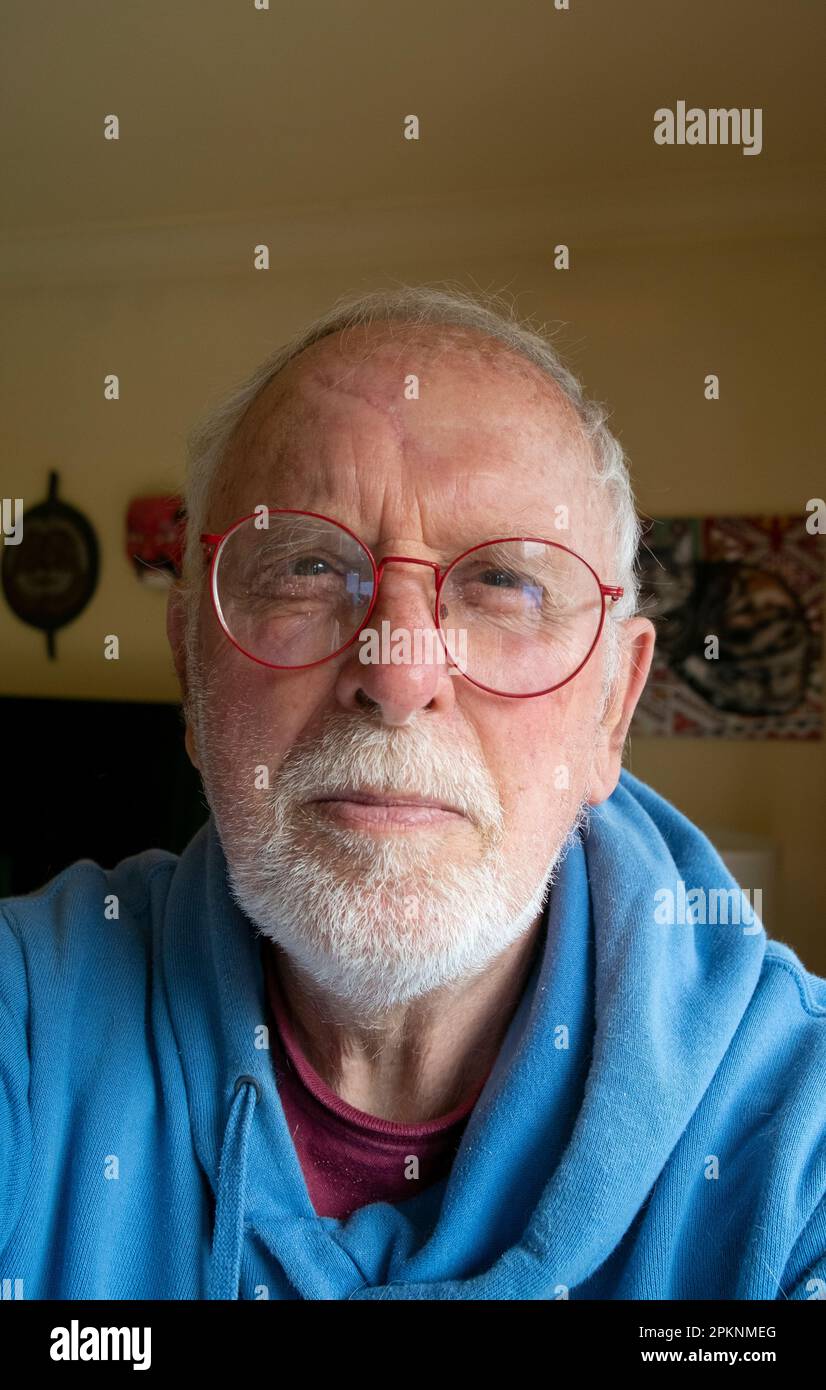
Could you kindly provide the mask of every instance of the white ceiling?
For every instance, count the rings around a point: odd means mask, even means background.
[[[556,11],[553,0],[312,0],[271,0],[270,11],[256,11],[250,0],[6,0],[0,24],[2,237],[104,226],[164,224],[307,213],[380,202],[459,201],[468,215],[472,195],[484,194],[485,207],[566,192],[598,211],[601,188],[656,191],[659,183],[690,212],[693,188],[711,177],[724,182],[729,201],[753,199],[755,187],[792,186],[788,217],[806,223],[808,200],[822,207],[826,3],[810,0],[570,0],[570,11]],[[653,142],[653,112],[682,98],[692,105],[762,106],[764,150],[756,159],[731,148],[661,148]],[[103,117],[112,111],[120,117],[120,142],[103,140]],[[412,112],[422,121],[418,143],[402,139],[402,120]]]

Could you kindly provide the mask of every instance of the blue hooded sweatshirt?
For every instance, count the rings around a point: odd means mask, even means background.
[[[545,911],[534,967],[447,1178],[402,1202],[374,1202],[342,1220],[315,1214],[287,1126],[263,1027],[267,1015],[259,935],[229,895],[222,847],[211,819],[179,857],[153,848],[109,869],[79,860],[38,892],[0,902],[0,1276],[26,1299],[811,1299],[826,1294],[825,983],[743,911],[741,924],[703,922],[703,895],[737,888],[708,839],[660,796],[624,770],[617,788],[567,854]]]

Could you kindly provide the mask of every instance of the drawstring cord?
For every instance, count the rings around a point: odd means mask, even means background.
[[[218,1185],[212,1250],[210,1262],[208,1300],[239,1299],[240,1268],[244,1230],[244,1203],[245,1197],[248,1141],[256,1102],[260,1097],[260,1087],[254,1077],[245,1074],[237,1077],[234,1095],[225,1128],[219,1164]]]

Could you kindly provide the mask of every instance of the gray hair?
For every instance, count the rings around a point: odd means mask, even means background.
[[[637,554],[641,533],[624,448],[606,426],[608,411],[603,404],[585,398],[582,385],[565,365],[545,335],[546,329],[521,318],[501,296],[473,295],[463,289],[403,286],[340,298],[331,309],[274,352],[199,421],[188,436],[185,499],[187,528],[181,584],[192,616],[203,575],[203,559],[199,536],[204,529],[211,488],[231,441],[246,412],[267,384],[293,359],[321,338],[378,321],[397,321],[413,326],[436,324],[463,329],[475,329],[500,342],[541,369],[554,381],[574,410],[590,454],[595,480],[606,496],[613,534],[614,569],[610,580],[624,587],[624,596],[607,609],[612,619],[629,617],[637,612],[639,597]],[[606,690],[612,692],[619,664],[619,642],[614,622],[607,623]]]

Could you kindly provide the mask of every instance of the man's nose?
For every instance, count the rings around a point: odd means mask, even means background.
[[[433,568],[404,561],[387,560],[381,570],[378,594],[369,622],[356,641],[338,675],[336,689],[339,702],[349,710],[378,709],[385,724],[404,725],[423,710],[433,711],[450,709],[454,696],[450,667],[434,622],[436,576]]]

